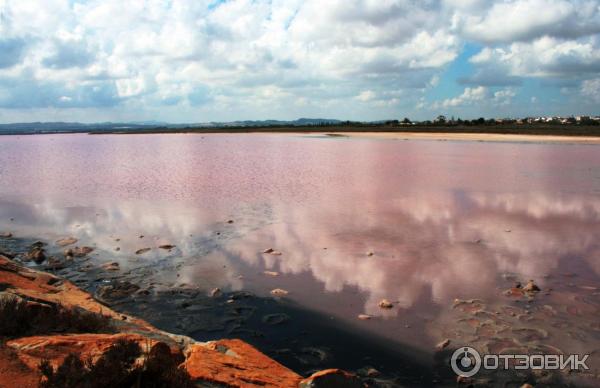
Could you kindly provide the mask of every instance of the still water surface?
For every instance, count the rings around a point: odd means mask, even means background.
[[[382,337],[395,346],[413,348],[430,358],[441,339],[450,338],[453,344],[470,344],[486,350],[513,348],[596,354],[591,366],[597,373],[600,344],[600,147],[592,145],[383,140],[281,134],[213,135],[73,135],[0,136],[0,231],[11,231],[15,236],[52,241],[69,235],[97,248],[91,262],[119,261],[122,275],[132,281],[159,287],[190,287],[208,294],[215,286],[226,292],[244,290],[269,299],[271,289],[280,288],[289,292],[283,299],[328,321],[334,327],[350,328]],[[504,295],[507,289],[533,278],[542,291],[533,298]],[[202,328],[184,329],[185,333],[204,339]],[[393,309],[381,309],[377,304],[384,298],[393,302]],[[163,243],[177,246],[169,252],[156,248]],[[282,255],[262,254],[267,247],[280,251]],[[135,250],[154,247],[150,252],[136,256]],[[373,316],[370,320],[358,320],[359,313]]]

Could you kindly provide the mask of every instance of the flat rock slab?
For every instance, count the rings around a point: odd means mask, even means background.
[[[213,341],[205,344],[194,344],[188,348],[184,365],[191,377],[195,379],[233,387],[261,386],[266,387],[297,387],[301,379],[299,375],[266,356],[247,343],[236,339]]]

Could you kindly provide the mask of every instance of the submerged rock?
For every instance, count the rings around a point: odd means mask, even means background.
[[[25,261],[33,261],[37,264],[40,264],[46,260],[45,250],[43,248],[39,247],[33,247],[25,256]]]
[[[118,262],[110,262],[102,265],[102,269],[109,271],[118,271],[120,270],[120,266]]]
[[[54,257],[49,257],[47,261],[46,267],[47,269],[56,270],[64,269],[66,266],[66,264],[60,260]]]
[[[170,250],[176,247],[175,245],[165,244],[164,245],[160,245],[159,248],[161,249]]]
[[[270,291],[271,294],[277,296],[284,296],[288,294],[289,293],[288,291],[283,289],[278,288]]]
[[[533,280],[529,280],[525,287],[523,287],[524,292],[528,292],[532,293],[541,291],[541,289],[535,284]]]
[[[72,250],[73,256],[78,257],[83,257],[92,252],[93,250],[94,252],[94,248],[86,246],[80,247],[77,246],[73,249]]]
[[[109,285],[102,286],[97,289],[96,294],[99,299],[107,301],[125,298],[138,291],[140,287],[136,285],[126,281],[119,281]]]
[[[140,248],[142,249],[138,249],[135,253],[136,255],[140,255],[150,251],[152,249],[150,248]]]
[[[63,238],[56,241],[56,243],[57,245],[62,247],[74,244],[78,241],[76,238],[72,237],[66,237],[68,238]]]
[[[290,316],[284,313],[276,313],[272,314],[268,314],[262,317],[262,322],[271,325],[276,325],[284,323],[290,320]]]
[[[444,349],[449,346],[451,342],[450,339],[446,339],[436,345],[436,350],[438,350],[439,351]]]
[[[388,300],[386,299],[384,299],[379,302],[378,306],[383,309],[389,309],[393,308],[393,304]]]

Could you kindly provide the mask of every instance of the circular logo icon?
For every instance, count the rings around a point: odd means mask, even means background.
[[[458,349],[452,354],[451,361],[451,365],[452,369],[457,375],[465,377],[471,377],[478,373],[481,367],[482,360],[480,355],[477,350],[470,347],[463,347]]]

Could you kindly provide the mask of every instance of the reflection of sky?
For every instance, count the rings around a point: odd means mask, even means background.
[[[596,237],[600,231],[600,181],[595,167],[600,160],[596,147],[528,144],[503,144],[415,141],[390,141],[307,138],[284,135],[218,135],[94,136],[56,136],[4,137],[0,139],[0,231],[9,229],[17,236],[45,237],[51,240],[71,235],[80,239],[79,244],[97,245],[98,260],[120,262],[124,271],[156,266],[147,279],[202,288],[247,289],[266,295],[273,288],[286,288],[292,301],[352,320],[360,313],[403,318],[403,311],[432,309],[423,300],[445,307],[455,298],[498,298],[501,275],[515,272],[522,281],[533,277],[543,288],[548,274],[578,272],[582,278],[597,283],[600,272],[600,251]],[[384,298],[397,302],[398,307],[384,312],[376,304]],[[260,254],[269,246],[284,253],[280,256]],[[178,246],[171,253],[157,248],[162,243]],[[282,273],[278,278],[263,275],[264,269]],[[135,250],[146,247],[156,248],[138,257]]]
[[[561,260],[572,260],[573,270],[587,268],[600,275],[600,247],[596,238],[600,228],[600,200],[590,197],[553,198],[545,194],[504,195],[449,193],[425,197],[406,197],[400,201],[376,201],[365,207],[295,207],[280,203],[238,209],[236,222],[231,225],[216,217],[211,210],[164,204],[158,207],[146,203],[128,202],[104,205],[98,208],[57,208],[49,202],[33,205],[5,202],[0,205],[0,213],[5,220],[8,214],[16,219],[12,228],[22,235],[47,236],[50,240],[70,234],[80,239],[80,243],[94,244],[112,259],[120,259],[125,268],[141,266],[169,257],[184,263],[182,282],[193,285],[200,278],[219,277],[224,283],[215,285],[224,288],[241,288],[239,274],[223,268],[236,267],[236,261],[257,273],[265,269],[292,275],[307,273],[328,292],[340,292],[346,287],[355,287],[367,296],[363,312],[378,315],[384,313],[376,305],[383,297],[395,301],[403,308],[410,308],[424,295],[430,295],[435,302],[446,303],[457,297],[466,298],[493,296],[498,276],[507,273],[518,273],[523,279],[534,278],[543,285],[545,276],[558,270]],[[135,260],[131,260],[136,249],[147,247],[156,248],[162,244],[174,244],[178,248],[170,253],[157,249]],[[263,249],[273,247],[284,252],[281,256],[262,254]]]

